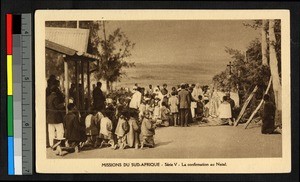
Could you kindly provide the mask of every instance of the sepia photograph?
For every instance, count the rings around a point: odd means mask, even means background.
[[[288,172],[290,168],[290,101],[289,12],[284,10],[272,11],[241,11],[162,10],[136,11],[66,10],[40,10],[35,14],[36,50],[36,141],[37,172],[50,173],[54,172],[87,173],[159,173],[163,172],[176,173],[209,173]],[[65,164],[61,169],[51,169],[50,165]]]

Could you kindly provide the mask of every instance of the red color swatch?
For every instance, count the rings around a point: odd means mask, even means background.
[[[6,35],[7,39],[7,55],[12,55],[12,45],[13,47],[12,42],[12,20],[13,22],[12,14],[6,14],[6,31],[7,37]]]

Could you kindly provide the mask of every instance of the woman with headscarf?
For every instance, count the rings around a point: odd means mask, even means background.
[[[194,89],[193,87],[192,96],[194,100],[198,100],[199,95],[201,95],[203,98],[203,91],[199,83],[197,83],[195,87]]]
[[[159,100],[159,106],[161,106],[164,96],[163,95],[158,87],[157,87],[154,89],[155,99]]]

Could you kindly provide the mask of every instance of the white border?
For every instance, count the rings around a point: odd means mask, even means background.
[[[289,173],[291,170],[291,125],[290,82],[290,16],[288,10],[38,10],[35,14],[35,48],[36,102],[36,172],[41,173]],[[284,109],[282,111],[283,130],[282,137],[282,158],[250,158],[228,159],[133,159],[66,159],[62,160],[58,159],[47,159],[45,150],[46,146],[45,135],[46,120],[45,115],[45,90],[46,86],[45,77],[45,21],[66,20],[244,20],[246,19],[250,20],[259,19],[281,19],[282,33],[282,57],[282,106]],[[158,162],[162,163],[167,162],[188,162],[192,163],[196,162],[200,163],[204,162],[208,163],[223,162],[227,162],[227,167],[180,167],[176,168],[160,167],[150,167],[104,168],[100,166],[102,162]]]

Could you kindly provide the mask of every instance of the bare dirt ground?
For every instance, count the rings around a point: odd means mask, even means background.
[[[155,148],[134,149],[114,150],[110,148],[105,148],[82,151],[79,153],[71,153],[64,156],[56,156],[48,147],[47,152],[47,158],[66,158],[64,159],[73,158],[111,158],[251,158],[274,157],[281,157],[282,153],[282,137],[280,134],[264,135],[260,133],[260,126],[253,124],[248,127],[248,129],[244,129],[242,124],[236,127],[230,126],[207,126],[200,127],[197,125],[182,128],[180,127],[173,127],[159,128],[156,130],[155,141],[156,145]]]

